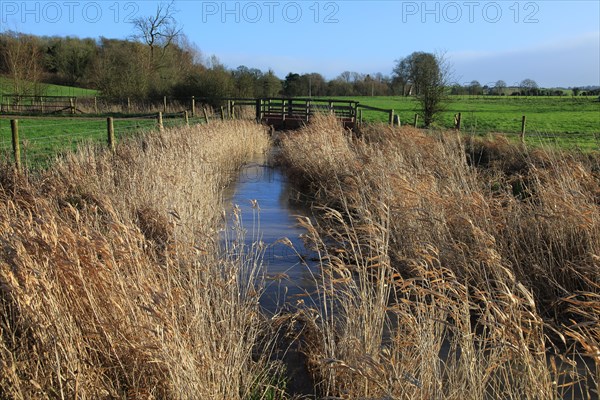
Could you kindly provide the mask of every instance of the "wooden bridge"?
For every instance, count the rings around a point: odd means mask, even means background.
[[[296,129],[309,122],[312,117],[317,114],[331,114],[336,116],[346,128],[353,129],[362,122],[362,110],[381,112],[388,115],[390,124],[395,123],[394,110],[374,107],[363,105],[354,100],[303,98],[280,98],[240,99],[221,99],[228,105],[221,108],[221,115],[229,117],[236,115],[236,107],[242,107],[255,106],[257,122],[271,126],[276,130],[289,129]]]
[[[356,126],[358,114],[358,102],[351,100],[329,100],[302,98],[295,98],[283,99],[256,99],[256,119],[262,123],[272,126],[276,129],[295,129],[309,122],[311,117],[317,114],[333,114],[341,121],[346,128],[352,129]]]

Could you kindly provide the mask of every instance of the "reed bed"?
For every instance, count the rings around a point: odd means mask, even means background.
[[[301,309],[295,319],[303,324],[303,347],[321,395],[337,398],[406,399],[519,399],[598,398],[600,367],[600,182],[598,158],[571,153],[532,150],[501,139],[466,139],[453,132],[426,132],[405,127],[378,126],[364,130],[358,138],[341,127],[334,118],[321,117],[299,131],[282,136],[280,162],[319,211],[317,221],[300,220],[308,231],[308,238],[320,255],[323,270],[319,278],[318,306]]]
[[[271,385],[279,371],[269,361],[268,325],[259,312],[258,298],[260,251],[249,253],[238,248],[243,240],[230,242],[225,250],[219,243],[219,229],[223,226],[222,189],[236,177],[239,167],[256,152],[265,152],[270,143],[264,129],[256,124],[243,122],[214,123],[209,125],[180,128],[130,139],[119,145],[114,153],[90,145],[57,161],[54,167],[36,177],[15,174],[7,164],[0,168],[0,399],[72,398],[77,399],[224,399],[261,398],[278,390]]]

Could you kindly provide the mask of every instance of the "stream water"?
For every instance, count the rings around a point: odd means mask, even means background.
[[[241,170],[237,180],[224,194],[225,205],[228,210],[228,222],[231,226],[233,206],[237,206],[242,220],[243,228],[246,232],[245,242],[248,247],[261,240],[265,246],[263,265],[266,278],[266,286],[260,301],[262,307],[268,312],[273,313],[287,305],[293,306],[299,301],[303,301],[315,287],[314,274],[316,270],[313,253],[306,248],[301,236],[306,231],[297,224],[297,216],[310,216],[310,209],[294,200],[294,191],[280,169],[268,164],[266,157],[260,157],[246,164]]]

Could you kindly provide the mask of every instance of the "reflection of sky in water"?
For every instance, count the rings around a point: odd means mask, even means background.
[[[265,292],[261,299],[261,303],[267,310],[272,311],[285,302],[294,305],[299,298],[297,296],[314,290],[314,280],[310,270],[302,261],[301,256],[310,264],[314,255],[305,247],[300,235],[306,231],[298,226],[296,216],[310,213],[290,201],[291,191],[286,179],[279,170],[268,166],[259,160],[258,162],[250,163],[242,169],[237,181],[224,195],[229,224],[231,224],[231,206],[235,204],[240,207],[243,226],[246,232],[246,242],[248,246],[254,241],[261,239],[267,247],[265,251],[263,263],[266,268],[267,278],[283,274],[287,275],[288,279],[279,280],[267,279]],[[294,248],[277,241],[288,237]],[[259,209],[259,217],[251,202],[256,199]]]

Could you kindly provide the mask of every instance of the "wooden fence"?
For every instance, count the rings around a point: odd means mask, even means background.
[[[60,152],[83,141],[97,141],[102,138],[110,149],[114,152],[117,141],[117,136],[121,137],[149,130],[162,130],[167,127],[183,126],[193,124],[204,124],[209,123],[212,114],[206,110],[203,116],[198,116],[191,120],[188,111],[164,114],[160,112],[144,116],[128,117],[116,117],[94,118],[86,117],[49,120],[32,117],[33,118],[10,119],[10,138],[8,139],[6,133],[6,125],[0,128],[0,152],[7,152],[11,150],[16,170],[22,170],[23,153],[28,156],[30,166],[44,164],[48,157],[54,157],[55,153],[51,150],[47,153],[48,149],[54,149]],[[59,134],[48,133],[58,128]],[[42,159],[38,153],[43,153]]]
[[[31,96],[3,95],[0,98],[0,114],[17,115],[62,114],[71,115],[80,114],[103,115],[142,115],[155,112],[177,112],[186,109],[191,117],[206,114],[206,110],[221,116],[222,119],[235,118],[256,118],[256,120],[278,128],[296,128],[309,120],[311,116],[320,113],[332,113],[341,120],[345,127],[353,128],[362,122],[362,109],[388,114],[390,123],[398,123],[398,119],[394,119],[394,110],[367,106],[353,100],[306,98],[212,98],[191,96],[186,98],[165,96],[161,99],[147,100],[133,100],[129,98],[118,100],[97,97]]]

